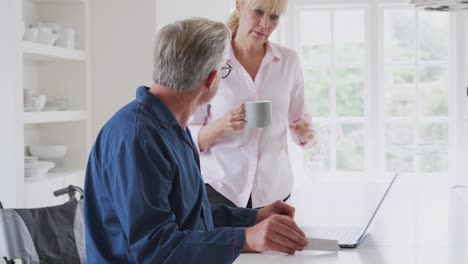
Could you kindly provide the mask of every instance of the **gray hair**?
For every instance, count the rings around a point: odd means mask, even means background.
[[[213,70],[218,70],[222,65],[226,49],[229,44],[231,35],[229,29],[221,22],[217,22],[202,18],[194,18],[183,20],[164,26],[159,32],[156,39],[154,49],[154,60],[153,81],[158,84],[179,92],[190,91],[206,79]]]

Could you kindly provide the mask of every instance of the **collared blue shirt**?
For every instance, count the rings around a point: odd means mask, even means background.
[[[100,132],[90,154],[87,168],[85,186],[85,216],[87,263],[232,263],[242,251],[245,238],[245,228],[254,224],[257,211],[249,209],[238,209],[222,206],[211,209],[200,171],[198,152],[188,129],[184,130],[178,123],[171,111],[155,96],[149,93],[147,87],[138,87],[136,99],[119,110],[105,125]]]

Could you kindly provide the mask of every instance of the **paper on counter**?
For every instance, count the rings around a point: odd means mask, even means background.
[[[306,250],[312,250],[331,251],[337,251],[340,249],[337,240],[325,239],[313,238],[307,237],[308,245],[305,249]]]

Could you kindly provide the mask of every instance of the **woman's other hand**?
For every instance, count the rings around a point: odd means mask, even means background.
[[[315,139],[314,132],[311,123],[308,121],[304,120],[296,123],[290,124],[289,126],[292,132],[302,146],[304,146],[311,142]]]

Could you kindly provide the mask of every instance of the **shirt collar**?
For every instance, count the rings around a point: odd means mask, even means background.
[[[136,96],[136,101],[142,105],[158,122],[159,125],[164,128],[168,128],[176,126],[178,122],[174,115],[164,103],[156,96],[148,92],[149,88],[144,86],[137,87]]]
[[[269,41],[265,44],[267,44],[267,48],[265,56],[265,60],[268,62],[273,61],[281,61],[282,59],[282,54],[281,52],[275,44],[271,44]],[[231,45],[228,46],[228,59],[227,57],[228,62],[232,60],[238,60],[236,59],[231,43]]]
[[[266,56],[270,56],[268,57],[272,60],[270,61],[281,61],[282,59],[282,54],[281,52],[276,45],[269,42],[267,42],[267,47]]]

